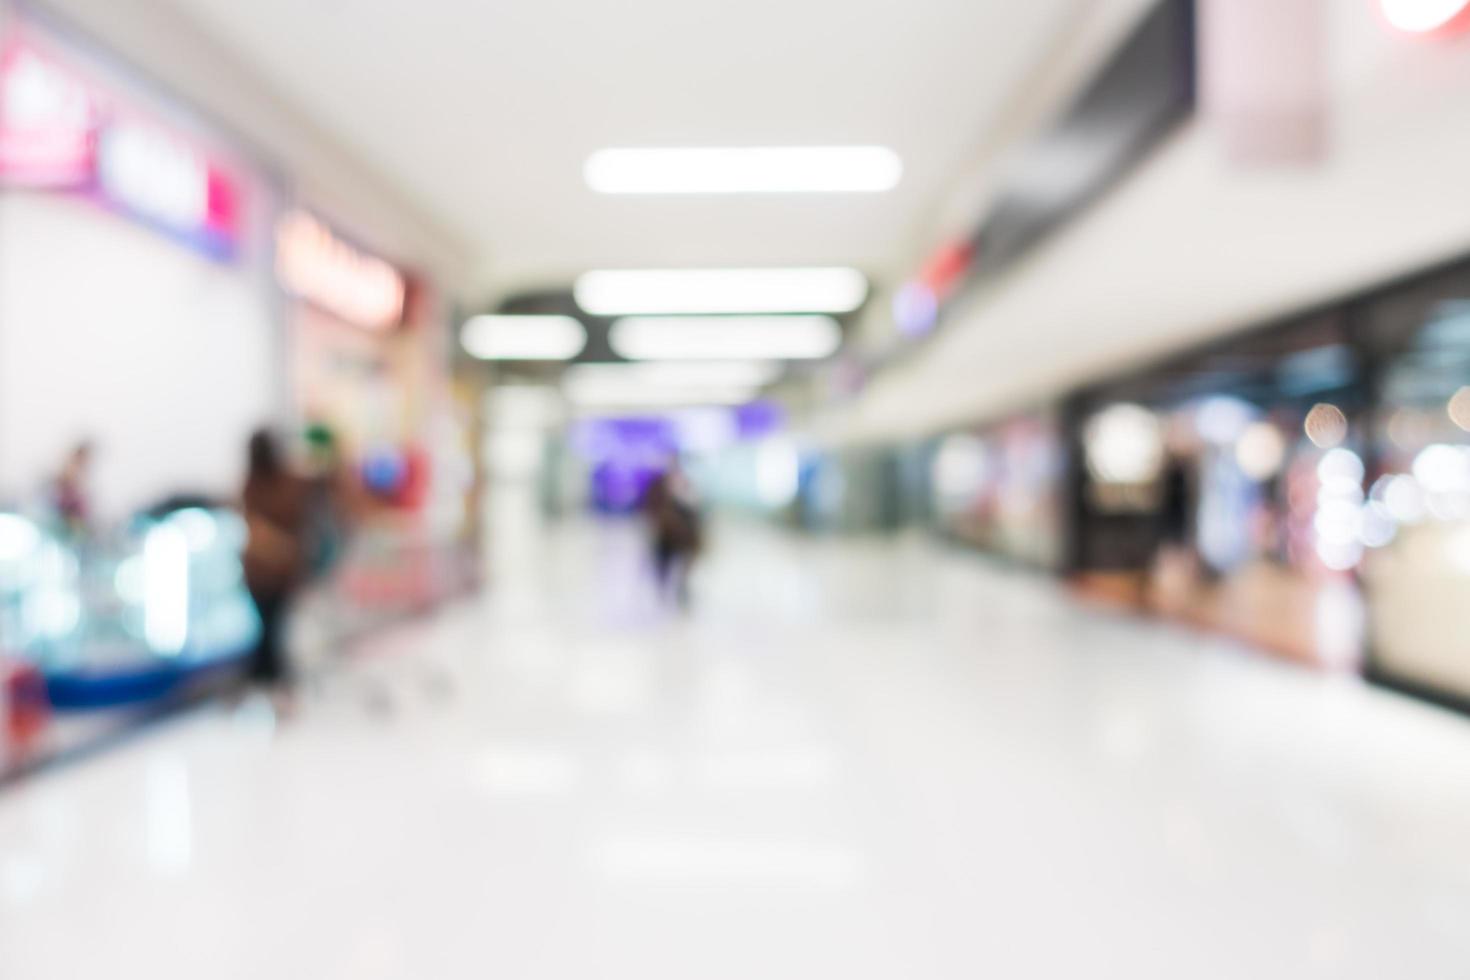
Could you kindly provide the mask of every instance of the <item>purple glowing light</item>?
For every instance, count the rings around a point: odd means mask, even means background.
[[[900,333],[908,337],[917,337],[929,333],[937,323],[938,311],[938,300],[934,292],[922,282],[912,281],[902,286],[894,296],[892,310],[896,326]]]

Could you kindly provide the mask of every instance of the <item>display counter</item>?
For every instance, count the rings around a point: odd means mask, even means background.
[[[258,638],[260,624],[244,583],[240,556],[246,535],[243,520],[227,510],[187,507],[136,519],[114,535],[78,541],[19,514],[0,514],[0,641],[9,655],[39,667],[53,708],[62,711],[148,704],[179,694],[192,683],[212,673],[237,669]]]

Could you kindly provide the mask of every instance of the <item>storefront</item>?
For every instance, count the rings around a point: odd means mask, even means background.
[[[260,622],[243,582],[244,523],[231,508],[242,483],[247,437],[264,424],[295,436],[333,431],[347,471],[375,500],[339,568],[340,600],[356,606],[319,619],[363,626],[429,603],[477,580],[473,530],[472,408],[449,385],[448,307],[430,281],[376,257],[294,200],[287,180],[253,146],[43,12],[0,1],[0,780],[53,754],[81,747],[234,677],[259,634]],[[55,480],[75,446],[92,446],[90,472],[63,494]]]
[[[39,749],[64,748],[74,732],[95,733],[102,719],[129,721],[239,663],[260,629],[241,574],[244,523],[228,509],[241,487],[248,434],[264,424],[301,434],[310,420],[337,431],[353,474],[380,499],[345,572],[346,595],[366,608],[390,613],[431,601],[474,577],[465,492],[472,477],[464,411],[457,411],[448,381],[447,310],[428,280],[404,274],[301,209],[287,209],[286,182],[231,133],[141,78],[94,44],[29,15],[0,19],[0,646],[11,659],[0,671],[36,675],[55,710],[107,708],[50,728]],[[70,449],[84,440],[94,447],[83,521],[63,521],[51,485]]]
[[[791,505],[796,493],[797,450],[782,434],[785,416],[774,402],[756,401],[742,405],[690,407],[661,413],[583,417],[566,426],[564,447],[551,444],[549,474],[558,487],[550,513],[565,513],[584,501],[590,511],[605,514],[626,514],[638,510],[652,481],[676,463],[689,475],[703,503],[735,511],[776,513]]]
[[[904,484],[899,452],[889,446],[863,445],[807,452],[800,460],[795,518],[799,526],[811,531],[857,533],[894,530],[900,527],[905,509],[902,502]]]
[[[308,210],[297,208],[280,217],[276,230],[276,269],[283,290],[293,298],[288,317],[292,406],[303,424],[322,424],[333,432],[347,458],[359,464],[373,452],[408,444],[411,432],[410,387],[404,355],[405,339],[412,334],[406,322],[407,278],[399,268],[352,242]]]
[[[363,527],[343,576],[349,597],[377,609],[422,606],[473,581],[474,521],[467,492],[474,480],[468,445],[469,422],[450,385],[446,342],[448,310],[431,282],[378,255],[300,204],[285,213],[276,225],[275,266],[280,286],[288,297],[287,325],[291,415],[298,430],[330,441],[342,468],[365,506]]]
[[[185,492],[223,498],[236,492],[248,431],[279,416],[286,405],[280,380],[281,344],[269,239],[280,191],[267,172],[223,133],[182,105],[168,100],[121,66],[39,23],[13,17],[0,37],[0,461],[0,493],[11,504],[29,506],[70,447],[83,439],[96,446],[92,491],[97,518],[111,522],[169,495]]]
[[[50,709],[88,709],[28,741],[22,764],[39,752],[65,750],[234,668],[254,644],[260,626],[241,574],[244,523],[223,505],[239,492],[248,433],[285,415],[278,293],[271,270],[271,231],[281,195],[278,182],[232,137],[86,42],[34,19],[15,17],[0,23],[0,645],[7,659],[0,672],[31,672]],[[64,507],[51,485],[67,455],[82,442],[92,445],[91,466]]]
[[[1085,592],[1123,600],[1234,635],[1297,660],[1335,669],[1358,669],[1362,650],[1362,612],[1357,573],[1365,554],[1362,533],[1369,398],[1364,361],[1342,311],[1332,311],[1252,332],[1087,392],[1075,405],[1076,440],[1081,452],[1074,571]]]
[[[987,425],[946,434],[935,443],[930,459],[928,484],[932,496],[932,517],[938,529],[955,540],[1041,568],[1058,569],[1064,555],[1066,536],[1064,496],[1067,457],[1061,427],[1054,411],[1035,411]]]
[[[1370,485],[1361,517],[1362,536],[1368,550],[1363,570],[1369,613],[1368,670],[1377,679],[1464,707],[1470,704],[1470,263],[1464,263],[1378,292],[1354,307],[1366,345],[1373,353],[1376,400],[1368,419]]]

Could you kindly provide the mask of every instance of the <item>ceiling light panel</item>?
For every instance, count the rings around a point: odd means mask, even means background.
[[[584,325],[574,317],[554,315],[482,315],[471,318],[461,328],[461,342],[465,350],[474,357],[486,360],[532,360],[549,361],[568,360],[578,355],[586,347],[587,335]]]
[[[823,315],[792,316],[627,317],[617,320],[611,327],[609,342],[614,352],[629,360],[812,360],[825,358],[836,352],[842,341],[841,327],[832,317]]]

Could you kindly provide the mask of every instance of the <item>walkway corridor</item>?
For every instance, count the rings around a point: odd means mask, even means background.
[[[718,528],[688,617],[660,611],[650,594],[636,528],[582,524],[510,537],[485,597],[375,638],[346,660],[323,667],[297,718],[277,725],[263,704],[207,708],[0,794],[0,976],[10,980],[146,975],[167,980],[558,978],[625,980],[908,980],[1078,976],[1136,978],[1465,977],[1470,959],[1470,722],[1345,680],[1323,677],[1190,633],[1081,608],[1048,582],[924,540],[815,541],[733,524]]]

